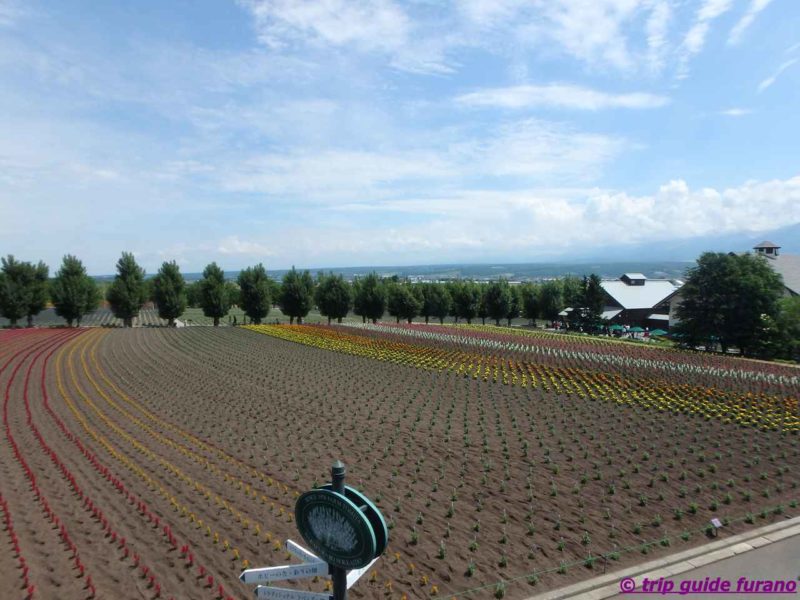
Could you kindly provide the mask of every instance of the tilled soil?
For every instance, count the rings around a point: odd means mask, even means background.
[[[388,552],[350,592],[361,598],[526,596],[708,541],[702,530],[712,517],[730,520],[719,533],[722,538],[798,512],[798,437],[738,427],[711,420],[565,396],[327,352],[236,329],[42,330],[0,338],[0,390],[4,395],[5,442],[0,445],[1,490],[14,526],[0,533],[0,583],[17,597],[60,598],[181,598],[247,598],[253,590],[237,580],[245,565],[266,566],[291,562],[282,545],[287,538],[301,541],[292,518],[296,495],[328,480],[331,463],[339,458],[348,465],[348,485],[360,488],[380,506],[391,528]],[[324,581],[289,582],[286,587],[324,591]]]

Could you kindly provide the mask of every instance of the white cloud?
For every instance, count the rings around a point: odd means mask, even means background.
[[[611,245],[620,240],[633,244],[729,233],[766,231],[800,222],[800,180],[799,176],[790,179],[746,183],[740,186],[719,190],[712,188],[691,189],[684,180],[671,180],[650,195],[631,195],[623,191],[590,189],[536,189],[508,192],[472,190],[456,192],[448,196],[369,204],[372,210],[387,212],[386,225],[354,233],[342,220],[337,228],[320,233],[319,242],[306,260],[311,264],[335,253],[339,256],[366,257],[384,264],[431,262],[430,255],[462,261],[474,259],[495,260],[503,256],[506,260],[540,258]],[[408,225],[395,225],[392,214],[409,210],[430,217]],[[350,206],[347,213],[363,210],[365,206]]]
[[[392,51],[405,43],[409,27],[409,21],[406,15],[389,0],[316,0],[312,1],[294,0],[247,0],[242,3],[253,12],[258,27],[261,40],[273,47],[281,47],[288,43],[312,41],[335,46],[354,44],[368,51]]]
[[[698,10],[693,24],[685,36],[681,49],[678,68],[678,78],[684,78],[688,76],[688,65],[692,57],[700,52],[704,46],[712,22],[732,8],[733,0],[703,0],[702,4]]]
[[[527,4],[526,0],[463,0],[455,3],[456,8],[471,22],[484,27],[490,27],[498,23],[503,23],[514,18],[523,7]]]
[[[240,4],[251,12],[255,20],[259,38],[264,44],[274,49],[309,45],[321,48],[353,48],[366,54],[375,53],[386,55],[393,66],[406,71],[422,73],[450,73],[452,69],[445,56],[446,34],[435,36],[422,36],[414,29],[419,23],[410,18],[403,9],[391,0],[240,0]]]
[[[532,119],[528,119],[505,126],[496,134],[480,141],[468,142],[459,148],[461,157],[459,163],[462,178],[471,174],[482,174],[495,177],[513,177],[544,180],[557,180],[564,177],[587,180],[595,178],[600,167],[618,155],[626,148],[627,142],[620,138],[574,130],[564,125]]]
[[[629,144],[624,138],[579,131],[562,124],[530,119],[508,123],[484,135],[472,135],[462,132],[448,133],[443,131],[431,140],[408,149],[362,151],[340,148],[317,150],[306,148],[259,155],[220,166],[215,176],[224,191],[268,194],[272,196],[291,196],[295,202],[315,204],[357,200],[361,198],[379,199],[407,193],[407,186],[425,186],[432,192],[453,182],[486,177],[544,181],[572,178],[584,180],[597,176],[599,169],[626,149]]]
[[[679,78],[687,77],[690,62],[704,47],[714,21],[732,9],[735,0],[699,0],[693,3],[682,0],[451,0],[447,2],[380,0],[237,0],[253,15],[259,37],[264,44],[273,49],[291,50],[301,47],[353,50],[369,57],[380,56],[389,66],[414,73],[451,75],[461,68],[457,58],[465,50],[477,48],[515,61],[519,72],[531,56],[550,58],[559,54],[573,58],[593,70],[658,75],[668,67],[674,67]],[[729,43],[736,43],[759,13],[764,10],[771,0],[748,0],[750,5],[730,32]],[[684,13],[692,13],[687,31],[677,40],[669,38],[673,24],[684,20]]]
[[[523,85],[511,87],[489,89],[465,94],[456,98],[457,102],[468,106],[514,108],[554,107],[587,110],[598,110],[610,108],[622,108],[641,109],[662,107],[670,102],[668,97],[647,93],[635,93],[613,94],[569,84],[556,83],[547,85]]]
[[[557,42],[566,53],[590,65],[610,66],[616,69],[627,70],[635,66],[635,62],[629,50],[627,43],[626,28],[636,16],[642,4],[641,0],[547,0],[537,2],[535,12],[542,17],[535,20],[522,32],[543,40],[551,40]]]
[[[496,49],[509,45],[561,52],[592,66],[626,70],[634,66],[635,60],[628,49],[626,28],[634,22],[640,9],[650,0],[464,0],[453,3],[464,19],[466,31],[476,30],[486,46]]]
[[[395,185],[405,180],[440,178],[452,174],[448,165],[432,152],[385,152],[346,150],[323,150],[315,153],[309,150],[259,155],[223,167],[220,177],[220,184],[225,191],[297,196],[303,197],[298,201],[315,203],[368,194],[378,194],[383,186]]]
[[[752,113],[752,109],[743,108],[739,107],[735,107],[726,109],[719,112],[719,114],[726,116],[734,117],[738,117],[745,116]]]
[[[667,35],[672,13],[672,0],[452,0],[442,5],[453,9],[449,13],[436,3],[422,2],[399,3],[394,0],[237,0],[253,15],[259,39],[270,48],[283,50],[304,47],[350,49],[371,55],[382,55],[390,66],[410,72],[432,74],[450,74],[458,70],[459,64],[453,57],[457,51],[469,48],[480,48],[496,54],[528,52],[535,49],[546,53],[559,52],[593,67],[626,71],[638,70],[645,63],[654,74],[662,69],[667,56]],[[647,51],[634,50],[641,25],[641,15],[649,12],[645,28]]]
[[[759,94],[774,84],[780,75],[789,68],[796,64],[800,59],[794,58],[783,63],[772,75],[761,81],[757,89]]]
[[[238,236],[234,235],[220,241],[216,249],[217,252],[224,255],[238,255],[261,256],[269,257],[274,256],[274,252],[269,246],[259,242],[242,240]]]
[[[763,11],[773,0],[751,0],[749,7],[745,13],[731,30],[728,39],[728,44],[734,45],[739,43],[745,31],[752,23],[761,11]]]
[[[654,0],[651,12],[646,24],[646,28],[648,47],[648,62],[651,72],[658,73],[664,68],[667,43],[667,34],[672,12],[672,8],[668,0]]]

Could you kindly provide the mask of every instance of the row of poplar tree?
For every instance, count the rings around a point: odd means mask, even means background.
[[[381,278],[374,272],[348,283],[341,275],[319,273],[315,279],[308,271],[289,270],[279,283],[268,276],[262,263],[242,270],[234,281],[226,281],[223,270],[215,263],[207,265],[199,282],[187,284],[176,262],[164,262],[155,276],[149,280],[131,253],[123,253],[116,265],[117,274],[104,295],[113,314],[129,328],[146,301],[153,301],[160,317],[173,326],[188,306],[199,307],[217,326],[234,305],[240,307],[251,322],[257,324],[267,317],[272,306],[279,306],[284,315],[300,323],[316,305],[322,316],[340,321],[351,312],[374,322],[388,313],[400,321],[422,317],[442,321],[449,316],[470,323],[475,319],[492,319],[497,324],[522,316],[533,321],[540,318],[554,321],[564,306],[584,306],[577,319],[589,324],[598,322],[603,306],[603,292],[597,274],[582,278],[568,277],[539,284],[529,283],[512,286],[505,280],[480,283],[469,280],[413,284],[393,278]],[[54,277],[50,279],[47,265],[16,261],[12,255],[3,259],[0,274],[0,313],[14,325],[24,317],[31,326],[34,317],[51,302],[57,314],[71,326],[98,307],[102,299],[100,289],[78,258],[67,254]]]

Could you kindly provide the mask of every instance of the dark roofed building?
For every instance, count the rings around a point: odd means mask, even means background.
[[[756,254],[765,257],[774,271],[782,276],[787,295],[795,296],[800,295],[800,256],[796,255],[785,255],[780,253],[780,246],[768,241],[764,241],[757,245],[753,249]]]
[[[778,256],[781,247],[769,241],[764,241],[758,244],[753,248],[758,254],[762,254],[766,256]]]

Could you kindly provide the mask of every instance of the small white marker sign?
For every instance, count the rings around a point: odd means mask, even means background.
[[[257,586],[255,592],[258,599],[279,600],[331,600],[332,596],[329,594],[305,591],[281,588],[262,586]]]
[[[374,565],[378,558],[374,558],[369,564],[362,568],[349,571],[347,574],[347,589],[351,588],[360,578],[364,574]]]
[[[321,559],[310,551],[291,540],[286,540],[286,550],[299,559],[307,563],[316,562],[321,562]]]
[[[242,582],[247,584],[281,580],[306,578],[311,577],[328,575],[329,567],[327,563],[320,561],[319,562],[307,563],[296,565],[288,565],[244,570],[239,577]]]

